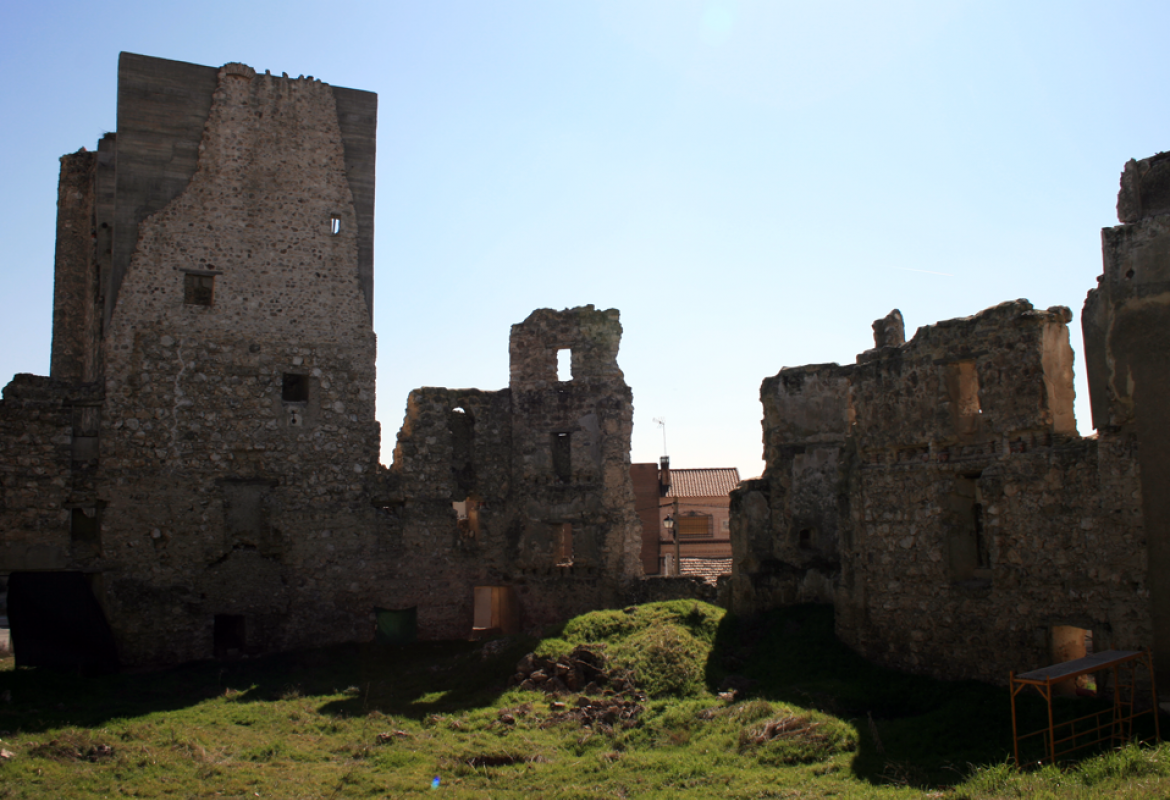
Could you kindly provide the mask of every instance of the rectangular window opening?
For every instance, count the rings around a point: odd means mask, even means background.
[[[961,434],[969,434],[977,431],[982,413],[979,396],[980,385],[975,361],[963,361],[946,366],[945,375],[948,395],[951,403],[953,420],[957,432]]]
[[[556,552],[556,566],[573,566],[573,524],[568,522],[560,524],[557,531]]]
[[[571,480],[571,434],[567,432],[552,433],[552,461],[554,473],[560,481],[566,483]]]
[[[473,540],[477,539],[480,531],[479,510],[481,503],[477,496],[468,496],[466,500],[452,502],[452,506],[455,512],[458,526],[464,539]]]
[[[209,306],[213,305],[214,289],[214,276],[184,273],[184,304],[190,305]]]
[[[244,615],[216,614],[214,618],[213,644],[215,657],[220,658],[237,656],[242,654],[246,643],[246,624]]]
[[[331,235],[336,236],[340,234],[341,230],[341,216],[336,214],[331,216],[330,229]]]
[[[94,508],[72,508],[70,515],[70,538],[72,543],[77,544],[97,545],[100,540],[100,516],[96,507]]]
[[[495,634],[510,635],[519,633],[519,609],[514,588],[510,586],[475,586],[473,590],[474,603],[473,612],[473,635]]]
[[[572,370],[572,350],[569,348],[560,348],[557,352],[557,380],[560,382],[568,382],[573,379]]]
[[[282,380],[282,402],[303,403],[308,401],[309,397],[309,376],[300,374],[284,373]]]

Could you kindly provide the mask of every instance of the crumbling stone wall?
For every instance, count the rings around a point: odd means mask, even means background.
[[[1155,659],[1162,681],[1170,680],[1170,588],[1163,576],[1170,574],[1170,410],[1165,399],[1170,395],[1170,226],[1170,153],[1161,153],[1150,158],[1128,162],[1123,173],[1117,207],[1121,225],[1102,230],[1104,269],[1096,287],[1088,293],[1083,310],[1083,330],[1093,421],[1101,439],[1131,444],[1140,470],[1140,507],[1146,530],[1149,602]]]
[[[114,565],[105,584],[111,621],[128,661],[192,659],[212,652],[215,616],[247,618],[246,646],[266,651],[361,637],[371,607],[359,565],[370,546],[373,511],[365,500],[365,483],[377,465],[378,426],[374,418],[374,339],[357,273],[356,223],[333,92],[319,81],[259,75],[241,64],[221,68],[193,177],[182,193],[139,226],[137,247],[121,284],[105,343],[106,374],[98,493],[106,503],[101,534],[103,554]],[[192,302],[190,279],[209,279],[210,302]],[[339,562],[347,567],[344,581],[321,581]]]
[[[470,636],[474,629],[531,629],[587,610],[626,603],[639,572],[640,537],[629,474],[632,396],[616,360],[622,330],[617,310],[539,310],[512,329],[510,385],[498,392],[423,388],[411,394],[392,468],[380,468],[375,403],[375,338],[371,325],[376,97],[309,79],[260,75],[242,63],[209,68],[122,53],[119,62],[119,131],[103,137],[97,153],[78,152],[61,160],[52,378],[17,376],[0,404],[0,572],[80,572],[108,619],[123,664],[155,664],[370,639],[378,609],[418,608],[419,636],[433,639]],[[557,351],[572,351],[572,379],[556,375]],[[54,581],[31,581],[23,603]]]
[[[518,601],[521,628],[532,629],[586,610],[621,604],[631,581],[640,575],[640,533],[629,476],[629,445],[632,428],[632,396],[615,361],[621,332],[617,310],[599,311],[589,306],[561,311],[539,310],[512,329],[510,388],[498,392],[428,388],[412,391],[391,466],[385,473],[381,490],[383,539],[399,543],[401,568],[392,573],[398,607],[418,606],[420,627],[438,636],[460,637],[472,630],[473,591],[476,586],[508,586]],[[572,350],[573,379],[557,381],[557,350]]]
[[[98,507],[94,483],[96,452],[92,445],[97,430],[86,430],[96,417],[101,397],[100,386],[90,383],[74,383],[22,373],[5,388],[0,408],[0,530],[4,534],[0,544],[0,563],[5,570],[51,570],[73,565],[81,569],[91,568],[96,552],[84,521],[71,530],[71,517],[76,511],[92,520]]]
[[[1016,300],[965,318],[923,327],[905,343],[899,312],[875,323],[875,346],[850,366],[822,365],[784,370],[762,384],[766,472],[734,495],[732,606],[737,612],[808,600],[836,604],[838,636],[867,656],[884,664],[938,676],[1005,682],[1009,671],[1048,662],[1054,625],[1073,625],[1094,631],[1096,642],[1119,648],[1143,646],[1151,637],[1140,476],[1133,440],[1111,437],[1080,439],[1072,415],[1072,353],[1068,343],[1068,308],[1038,309]]]

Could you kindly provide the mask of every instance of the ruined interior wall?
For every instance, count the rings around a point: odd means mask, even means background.
[[[1049,661],[1051,626],[1070,623],[1098,631],[1098,641],[1120,647],[1140,646],[1149,632],[1144,575],[1144,532],[1135,497],[1140,497],[1137,466],[1123,443],[1085,440],[1070,434],[1071,357],[1067,344],[1068,309],[1035,310],[1025,301],[1013,301],[966,318],[924,327],[909,344],[856,365],[850,379],[857,426],[852,438],[859,466],[850,487],[853,540],[845,553],[837,604],[839,636],[870,657],[885,664],[939,676],[1005,682],[1008,671]]]
[[[111,574],[106,583],[112,624],[131,661],[196,659],[210,654],[214,614],[247,615],[249,646],[264,650],[362,638],[368,621],[373,512],[364,492],[378,459],[374,398],[375,342],[357,271],[357,227],[333,93],[319,81],[258,76],[242,64],[221,68],[194,175],[182,194],[141,224],[133,260],[122,281],[105,344],[106,406],[102,424],[100,493],[107,504],[101,535]],[[214,279],[212,304],[192,304],[184,288],[189,275]],[[284,375],[301,375],[306,398],[286,398]],[[254,506],[248,519],[232,521],[243,506]]]
[[[599,312],[590,306],[562,311],[540,310],[512,329],[511,380],[509,388],[498,392],[429,388],[412,391],[391,468],[380,474],[381,539],[398,555],[387,569],[400,607],[418,606],[420,635],[429,638],[466,637],[472,628],[474,586],[511,586],[517,595],[521,628],[532,630],[583,611],[622,603],[627,582],[641,575],[641,527],[635,511],[629,461],[632,415],[631,394],[615,362],[621,330],[616,311]],[[571,381],[557,381],[557,349],[573,350],[573,373]],[[453,503],[475,506],[474,520],[459,521]],[[571,526],[570,547],[561,539],[566,525]]]
[[[503,585],[508,574],[509,498],[511,483],[511,406],[509,392],[423,388],[411,392],[390,469],[382,474],[383,485],[378,494],[383,506],[379,539],[386,552],[386,586],[392,596],[380,605],[389,608],[418,607],[419,637],[431,639],[466,638],[473,627],[473,590],[476,585]],[[461,522],[453,504],[457,502],[472,506]]]
[[[1093,629],[1103,646],[1138,647],[1151,636],[1141,486],[1132,439],[1104,436],[1099,441],[1079,439],[1071,416],[1072,360],[1065,307],[1039,311],[1025,301],[1012,301],[968,317],[922,327],[910,342],[894,345],[879,341],[852,366],[823,365],[785,370],[763,383],[766,470],[762,480],[746,483],[733,498],[733,608],[744,611],[809,600],[818,591],[836,606],[838,635],[869,658],[891,666],[944,677],[1004,682],[1009,670],[1048,662],[1051,627],[1063,623]],[[800,536],[817,523],[838,525],[830,563],[814,563]]]
[[[1051,659],[1049,635],[1052,625],[1069,624],[1093,630],[1101,647],[1136,648],[1147,643],[1150,630],[1146,602],[1144,532],[1137,500],[1137,471],[1131,452],[1088,439],[1051,446],[1042,438],[1026,438],[1003,454],[970,455],[944,462],[865,465],[860,471],[854,496],[856,543],[847,554],[838,600],[838,636],[871,659],[897,668],[949,678],[974,678],[1003,684],[1009,670],[1045,664]],[[955,510],[957,483],[972,477],[981,491],[983,528],[988,560],[985,568],[961,572],[954,551],[967,535]]]
[[[729,585],[731,607],[740,614],[801,602],[831,602],[840,564],[843,448],[854,416],[850,405],[848,368],[826,364],[786,369],[762,382],[765,471],[760,480],[744,482],[732,495],[730,524],[734,570]]]
[[[573,572],[579,577],[612,586],[640,573],[640,531],[629,472],[632,429],[632,395],[616,362],[622,329],[616,308],[602,312],[588,306],[557,312],[539,309],[513,328],[510,342],[511,390],[514,413],[513,450],[517,486],[524,486],[524,497],[517,497],[523,526],[516,553],[520,568],[544,572],[554,559],[552,525],[573,524]],[[557,381],[557,351],[571,349],[572,373],[570,381]],[[557,438],[569,438],[564,460],[558,463]]]

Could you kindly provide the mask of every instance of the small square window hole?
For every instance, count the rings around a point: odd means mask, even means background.
[[[303,403],[308,401],[309,397],[309,376],[300,374],[284,373],[282,383],[282,401],[293,403]]]

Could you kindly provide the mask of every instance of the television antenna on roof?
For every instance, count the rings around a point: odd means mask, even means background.
[[[663,439],[663,454],[664,456],[668,455],[665,430],[666,426],[666,419],[663,417],[653,418],[653,422],[661,428]]]

